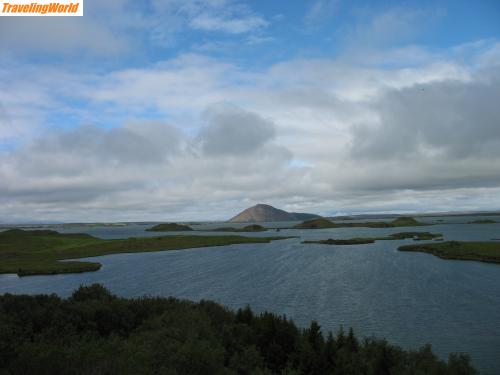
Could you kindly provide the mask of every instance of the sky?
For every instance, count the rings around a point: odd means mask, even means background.
[[[0,223],[48,222],[225,220],[253,204],[265,203],[291,211],[313,212],[324,215],[485,210],[500,210],[500,0],[375,1],[343,0],[241,0],[84,0],[84,17],[0,17]]]

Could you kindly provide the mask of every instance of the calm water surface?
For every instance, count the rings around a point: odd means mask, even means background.
[[[442,260],[429,254],[398,252],[397,247],[413,240],[379,241],[374,244],[347,246],[307,245],[299,243],[305,239],[318,239],[381,235],[409,230],[428,231],[443,233],[446,240],[489,240],[500,237],[500,224],[438,224],[430,227],[374,229],[368,228],[348,228],[317,230],[280,230],[279,235],[292,235],[301,237],[264,244],[247,244],[187,250],[113,255],[96,258],[103,266],[99,272],[67,275],[20,277],[13,275],[0,275],[0,293],[56,293],[65,297],[81,284],[100,282],[121,296],[160,295],[192,299],[212,299],[234,309],[249,304],[256,311],[268,310],[291,317],[300,325],[305,326],[313,319],[317,320],[325,330],[337,330],[340,325],[352,326],[358,335],[384,337],[390,342],[408,348],[416,348],[426,343],[431,343],[435,351],[445,359],[450,352],[466,352],[470,354],[476,367],[484,374],[500,374],[500,265],[475,262]],[[158,234],[144,231],[146,225],[132,225],[123,227],[85,227],[60,230],[70,232],[85,232],[104,238],[121,238]],[[279,234],[275,232],[249,233],[253,237]],[[466,217],[456,222],[467,222],[478,218]],[[198,228],[213,228],[221,225],[209,224]]]

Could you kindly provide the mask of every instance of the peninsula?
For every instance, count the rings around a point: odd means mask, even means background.
[[[349,245],[366,244],[373,243],[380,240],[399,240],[412,238],[414,241],[433,240],[442,240],[442,234],[437,233],[423,232],[402,232],[400,233],[395,233],[387,236],[379,237],[365,237],[345,239],[331,239],[315,241],[304,241],[301,243],[310,244],[316,244],[339,245]]]
[[[429,243],[414,245],[405,245],[398,248],[399,251],[406,251],[423,252],[432,254],[443,259],[465,260],[469,260],[494,263],[500,263],[500,242],[472,242],[446,241],[448,242],[434,243]]]
[[[149,237],[107,240],[97,238],[87,234],[63,234],[50,230],[38,230],[26,231],[17,229],[0,232],[0,273],[16,273],[20,276],[43,274],[74,273],[98,270],[101,266],[99,262],[77,261],[69,261],[59,262],[63,260],[92,257],[112,254],[171,250],[250,243],[267,243],[273,240],[285,239],[287,237],[248,237],[232,235],[218,236],[177,235],[173,236]]]

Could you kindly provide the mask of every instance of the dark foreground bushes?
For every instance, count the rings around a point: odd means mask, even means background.
[[[268,313],[256,315],[248,308],[233,312],[209,300],[197,303],[171,298],[155,298],[125,299],[114,296],[102,286],[96,284],[88,287],[80,287],[69,299],[62,299],[54,295],[20,296],[7,294],[0,297],[0,374],[244,374],[412,374],[417,375],[448,374],[476,374],[465,355],[451,355],[447,363],[438,360],[428,345],[417,351],[405,351],[382,340],[370,338],[359,341],[350,330],[347,334],[341,330],[335,335],[323,336],[317,323],[312,322],[308,329],[300,329],[287,318]]]

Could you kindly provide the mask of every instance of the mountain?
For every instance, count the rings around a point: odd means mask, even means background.
[[[290,213],[286,211],[264,204],[258,204],[254,206],[246,209],[240,213],[229,220],[229,222],[262,222],[285,221],[291,221],[302,220],[320,217],[320,216],[312,214],[300,213]]]

